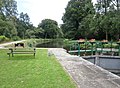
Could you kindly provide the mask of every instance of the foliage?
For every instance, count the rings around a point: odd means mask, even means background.
[[[26,38],[30,38],[28,37],[32,35],[27,35],[26,33],[28,29],[31,30],[35,29],[34,28],[32,24],[30,23],[30,19],[27,13],[24,14],[22,11],[18,17],[17,4],[18,3],[14,0],[0,0],[0,35],[4,35],[9,38],[14,40],[18,40],[20,38],[24,38],[22,39]]]
[[[56,38],[61,37],[62,33],[61,29],[58,27],[58,23],[56,21],[49,19],[46,19],[42,20],[42,22],[38,25],[38,29],[41,29],[42,28],[44,33],[44,35],[43,33],[44,38]]]
[[[81,30],[86,30],[84,31],[89,30],[89,28],[85,29],[85,28],[82,27],[83,20],[84,21],[85,21],[84,18],[90,14],[93,14],[94,13],[94,9],[92,4],[91,1],[92,0],[70,0],[65,10],[64,17],[63,15],[62,19],[64,23],[62,26],[63,32],[65,33],[65,37],[76,39],[78,39],[81,33]],[[85,23],[84,26],[86,26],[85,24],[87,23]],[[84,29],[81,29],[81,27],[83,28]]]
[[[22,12],[19,14],[17,10],[17,2],[14,0],[0,0],[0,36],[3,35],[7,37],[8,38],[15,40],[19,39],[34,38],[61,38],[74,39],[85,38],[89,39],[93,38],[99,40],[104,40],[102,39],[111,40],[119,40],[120,36],[120,1],[118,0],[97,0],[97,3],[93,6],[92,0],[70,0],[68,3],[67,7],[65,8],[65,12],[62,18],[63,22],[63,23],[60,28],[57,22],[51,19],[44,19],[39,23],[38,27],[34,27],[32,23],[30,22],[30,18],[28,14]],[[17,37],[17,38],[14,37],[18,36]]]
[[[68,39],[64,39],[63,42],[64,45],[63,46],[64,49],[69,50],[69,49],[71,45],[69,41],[71,40]]]
[[[44,38],[44,30],[43,29],[38,27],[39,28],[35,28],[34,30],[35,31],[31,33],[35,33],[33,34],[37,37],[35,38]]]
[[[112,48],[110,47],[114,48],[118,48],[118,45],[116,44],[112,44],[112,47],[110,43],[107,44],[104,44],[104,48]]]
[[[25,42],[26,47],[35,47],[37,43],[38,42],[34,39],[30,39],[26,41]]]
[[[8,21],[0,20],[0,35],[4,35],[9,38],[13,38],[11,37],[17,34],[17,32],[14,26],[11,22],[12,21]]]
[[[113,40],[118,40],[120,37],[120,16],[120,4],[119,0],[97,0],[97,3],[96,3],[93,8],[93,3],[92,5],[91,0],[70,0],[68,3],[67,8],[66,6],[65,12],[62,18],[63,22],[62,26],[61,27],[63,31],[64,35],[66,38],[77,39],[82,38],[86,38],[90,39],[91,38],[95,38],[99,40],[105,39],[108,40],[115,39]]]
[[[31,37],[34,33],[34,26],[30,23],[30,19],[27,13],[23,14],[25,13],[21,12],[19,18],[18,20],[17,18],[16,28],[17,26],[18,36],[23,39],[27,38],[31,38]]]
[[[12,40],[16,41],[21,39],[18,37],[20,36],[13,36]]]
[[[0,36],[0,42],[9,41],[9,38],[8,38],[4,36]]]
[[[16,35],[17,35],[17,30],[16,32],[15,24],[17,13],[17,2],[13,0],[3,0],[1,1],[2,5],[0,9],[0,22],[1,20],[0,28],[3,34],[0,34],[0,35],[4,35],[10,38],[11,38]]]

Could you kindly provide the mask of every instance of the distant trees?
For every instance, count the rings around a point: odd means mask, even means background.
[[[30,22],[30,18],[28,14],[26,13],[20,12],[22,13],[18,14],[17,7],[17,2],[14,0],[0,0],[0,36],[4,35],[4,36],[14,40],[21,39],[36,37],[37,38],[68,38],[72,39],[87,38],[95,38],[99,40],[105,39],[112,40],[110,39],[118,40],[120,37],[120,0],[97,0],[97,3],[93,6],[92,0],[70,0],[68,3],[67,7],[65,8],[65,12],[62,18],[63,22],[63,24],[59,27],[57,22],[51,19],[45,19],[40,22],[38,26],[39,27],[34,27],[32,23]]]
[[[17,35],[17,30],[16,32],[15,24],[17,13],[17,5],[16,1],[12,0],[1,0],[0,3],[0,33],[1,31],[0,35],[5,35],[7,37],[12,38],[12,37]]]
[[[51,19],[47,19],[43,20],[42,21],[38,26],[39,27],[34,27],[32,23],[30,22],[30,18],[28,14],[26,13],[21,12],[20,14],[18,13],[17,8],[17,2],[14,0],[0,0],[0,36],[4,35],[5,36],[11,39],[15,40],[29,38],[34,38],[32,37],[37,38],[58,38],[63,36],[62,30],[58,27],[58,23],[55,21]]]
[[[49,19],[44,19],[44,21],[43,19],[39,25],[38,26],[39,31],[41,28],[41,30],[43,33],[43,37],[46,38],[57,38],[62,37],[62,32],[60,28],[58,27],[58,23],[56,21]],[[44,31],[42,31],[42,30],[43,30]]]
[[[16,28],[17,26],[18,35],[19,37],[25,39],[25,38],[29,38],[31,35],[30,36],[31,32],[28,37],[28,33],[30,32],[31,29],[31,31],[35,29],[34,28],[32,24],[30,23],[30,19],[27,13],[23,14],[25,13],[21,12],[18,19],[17,18],[17,23]],[[28,30],[30,31],[27,31]]]
[[[97,2],[95,6],[94,7],[91,1],[92,0],[70,0],[65,10],[65,12],[62,18],[63,22],[63,25],[61,27],[63,31],[65,37],[68,38],[74,39],[83,38],[91,38],[102,39],[106,39],[110,40],[113,39],[118,40],[120,35],[120,1],[118,0],[97,0]]]
[[[30,36],[30,35],[28,36],[29,33],[25,33],[29,31],[26,30],[33,30],[34,28],[34,26],[30,23],[30,19],[27,13],[23,14],[25,13],[21,12],[20,15],[18,14],[17,7],[17,2],[14,0],[0,0],[0,35],[3,35],[11,39],[16,40],[20,38],[24,39],[25,38],[29,38]]]

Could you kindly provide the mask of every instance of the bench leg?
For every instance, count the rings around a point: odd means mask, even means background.
[[[10,53],[7,53],[7,56],[8,54],[10,59]]]
[[[12,52],[12,57],[14,57],[13,53]]]
[[[10,59],[10,54],[8,54],[9,56]]]
[[[35,58],[35,54],[34,52],[34,56]]]

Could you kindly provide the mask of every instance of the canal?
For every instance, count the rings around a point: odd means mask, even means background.
[[[120,56],[113,56],[99,55],[94,55],[92,56],[82,56],[84,59],[89,61],[94,64],[103,68],[111,72],[120,76]]]
[[[116,56],[104,55],[93,55],[87,54],[90,56],[80,56],[86,60],[90,61],[92,63],[105,69],[111,72],[120,76],[120,56]],[[36,47],[39,48],[59,48],[70,49],[68,48],[69,46],[65,44],[65,43],[62,39],[60,40],[53,39],[55,40],[51,40],[46,42],[41,43],[37,43]]]

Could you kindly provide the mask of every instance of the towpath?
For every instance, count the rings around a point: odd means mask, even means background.
[[[97,66],[87,61],[80,57],[71,55],[67,53],[64,49],[58,48],[50,48],[52,49],[48,49],[48,54],[49,52],[53,54],[54,54],[57,59],[63,67],[68,73],[75,82],[77,84],[77,88],[120,88],[120,77],[116,75],[115,75],[108,71],[103,69],[103,68]]]
[[[19,41],[15,41],[6,43],[0,44],[0,48],[5,48],[5,46],[13,44],[23,42],[27,40],[21,40]]]

